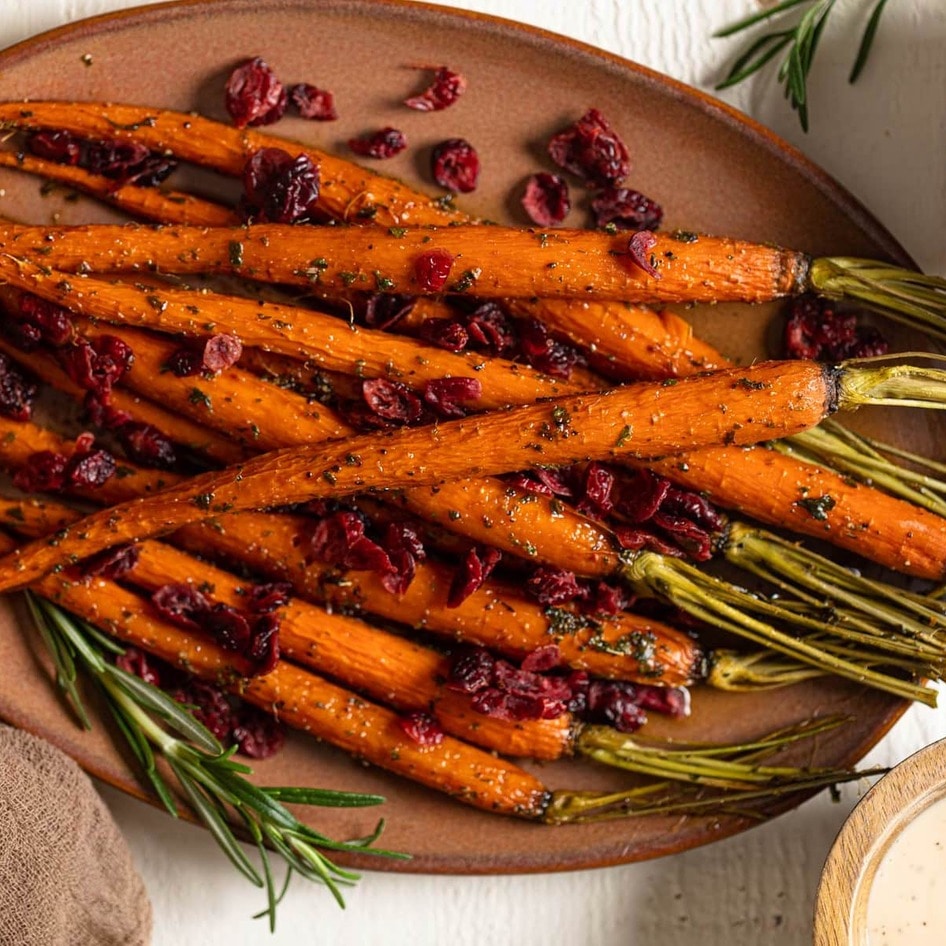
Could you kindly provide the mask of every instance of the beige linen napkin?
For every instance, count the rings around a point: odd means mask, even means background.
[[[0,946],[145,946],[150,940],[152,917],[147,894],[114,821],[86,775],[63,753],[41,740],[16,729],[0,725]]]

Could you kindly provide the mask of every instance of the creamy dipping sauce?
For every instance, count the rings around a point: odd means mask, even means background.
[[[884,854],[869,889],[867,901],[866,944],[871,946],[942,946],[946,941],[946,799],[940,799],[927,807],[903,829]]]

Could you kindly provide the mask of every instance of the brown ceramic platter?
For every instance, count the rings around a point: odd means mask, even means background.
[[[623,133],[634,156],[630,185],[664,204],[665,225],[782,243],[814,253],[883,256],[906,262],[905,253],[870,215],[827,176],[778,139],[726,107],[665,77],[581,44],[501,20],[417,4],[360,0],[196,0],[133,10],[70,25],[0,53],[0,94],[4,99],[39,98],[106,100],[190,109],[224,120],[221,89],[229,67],[248,56],[261,55],[289,82],[309,81],[335,90],[340,121],[322,125],[288,118],[270,130],[343,152],[348,137],[388,124],[402,128],[412,147],[380,169],[429,190],[429,148],[446,137],[464,136],[476,145],[484,161],[480,188],[462,204],[471,211],[496,220],[525,224],[517,199],[525,175],[550,167],[542,149],[550,134],[594,105]],[[328,835],[351,836],[367,832],[379,812],[386,820],[385,846],[413,854],[410,862],[365,861],[363,866],[408,871],[478,873],[576,869],[660,856],[725,837],[758,822],[733,818],[646,819],[554,828],[483,814],[350,759],[305,737],[294,737],[281,755],[255,767],[260,781],[380,792],[388,800],[380,810],[303,812]],[[726,740],[757,734],[816,713],[849,713],[852,724],[818,742],[809,760],[851,764],[870,749],[902,712],[904,704],[846,683],[821,680],[767,695],[737,696],[695,691],[692,718],[682,724],[653,719],[649,733]],[[107,723],[83,733],[60,704],[19,603],[9,602],[0,611],[0,716],[57,744],[95,775],[132,794],[144,796],[131,768],[113,747]],[[4,170],[0,177],[0,215],[40,223],[116,219],[92,202],[67,200],[60,192],[43,197],[36,181]],[[772,311],[731,306],[690,313],[700,332],[732,356],[747,359],[763,354]],[[410,64],[448,64],[466,74],[470,89],[453,108],[434,114],[413,113],[399,103],[424,81]],[[541,767],[541,776],[551,788],[617,788],[628,779],[585,763],[567,762]],[[922,450],[937,433],[924,418],[911,430],[898,421],[896,436]],[[569,225],[586,224],[585,197],[578,188]],[[874,432],[884,431],[884,414],[868,418]],[[768,809],[770,816],[797,799]]]

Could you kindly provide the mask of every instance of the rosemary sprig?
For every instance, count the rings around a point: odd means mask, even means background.
[[[106,655],[122,653],[124,649],[87,623],[68,614],[57,606],[27,591],[25,595],[32,617],[52,657],[59,685],[85,728],[91,727],[77,684],[77,667],[83,668],[100,687],[108,707],[152,788],[173,817],[179,814],[170,787],[158,768],[157,757],[164,759],[189,804],[235,867],[255,886],[266,889],[267,906],[258,916],[268,916],[271,931],[275,924],[275,912],[293,873],[326,886],[340,906],[345,906],[340,888],[354,884],[359,875],[335,865],[323,851],[357,852],[399,858],[405,855],[372,847],[383,829],[382,820],[366,838],[336,842],[298,821],[283,803],[340,807],[372,806],[384,802],[382,796],[319,789],[258,787],[246,779],[253,770],[233,759],[234,748],[226,749],[191,713],[161,690],[112,664]],[[261,870],[247,857],[235,834],[234,823],[245,831],[258,850]],[[286,875],[280,890],[276,887],[270,858],[275,851],[286,864]]]
[[[797,111],[802,129],[808,131],[808,98],[807,81],[815,54],[828,18],[833,10],[836,0],[784,0],[771,8],[751,15],[715,33],[715,37],[724,38],[749,30],[761,23],[773,21],[784,23],[784,28],[763,34],[752,41],[741,51],[724,80],[716,86],[719,91],[741,82],[760,70],[785,50],[778,74],[778,80],[784,87],[786,97],[791,107]],[[864,31],[849,79],[853,84],[861,74],[868,59],[887,0],[876,0]],[[797,18],[786,23],[792,10],[796,12]]]

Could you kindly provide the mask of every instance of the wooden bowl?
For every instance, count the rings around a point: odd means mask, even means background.
[[[927,746],[899,764],[870,789],[845,822],[827,858],[822,874],[816,901],[813,943],[817,946],[874,946],[875,938],[868,938],[871,897],[878,871],[894,844],[915,821],[933,805],[946,805],[946,738]],[[904,916],[909,920],[908,911],[917,909],[907,891],[915,877],[903,876],[902,883]],[[902,939],[892,939],[889,943],[915,942],[908,930],[904,930]],[[944,931],[940,927],[937,932],[941,943]],[[941,842],[946,849],[946,836]]]

